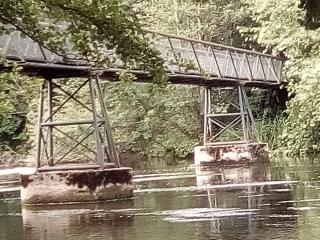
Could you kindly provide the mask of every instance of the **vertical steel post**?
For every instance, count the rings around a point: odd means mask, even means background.
[[[211,100],[212,96],[212,88],[210,87],[207,88],[208,94],[208,105],[207,114],[211,114],[212,108],[212,104]],[[208,119],[208,132],[210,138],[212,135],[212,123],[210,119]]]
[[[246,53],[244,53],[244,55],[246,59],[247,64],[250,76],[249,74],[249,80],[252,81],[254,77],[253,74],[250,64],[249,58],[248,57]]]
[[[240,84],[238,87],[239,102],[241,118],[242,127],[243,131],[244,141],[246,141],[247,143],[249,136],[248,138],[248,134],[245,121],[245,110],[244,105],[242,92]]]
[[[214,49],[213,50],[212,46],[210,46],[211,52],[212,50],[212,54],[214,61],[215,65],[217,69],[218,77],[221,78],[222,76],[221,70],[219,66],[219,64],[217,60],[217,58],[215,54]]]
[[[38,115],[38,124],[37,139],[36,162],[36,168],[39,168],[41,165],[41,159],[42,141],[42,129],[41,125],[43,117],[43,92],[45,88],[45,84],[44,83],[41,85],[39,98]]]
[[[205,146],[207,142],[208,126],[208,116],[207,118],[208,110],[208,87],[205,88],[204,106],[204,134],[203,143]]]
[[[237,79],[239,79],[239,75],[235,64],[234,61],[233,57],[230,51],[231,50],[227,50],[228,54],[229,54],[232,65]]]
[[[175,52],[172,42],[170,37],[168,37],[169,44],[173,53],[175,60],[178,65],[179,72],[181,73],[180,61],[179,60]]]
[[[244,87],[242,87],[242,90],[244,98],[244,102],[245,102],[248,114],[248,118],[250,121],[253,137],[260,142],[261,140],[257,130],[253,115],[249,102],[246,92]]]
[[[48,96],[48,113],[49,117],[48,119],[51,123],[53,120],[52,112],[53,110],[53,88],[52,79],[46,79]],[[53,166],[53,155],[54,151],[53,144],[53,126],[49,126],[48,129],[49,138],[48,141],[49,163],[48,161],[49,166]]]
[[[260,64],[261,64],[261,68],[263,73],[264,79],[262,80],[267,80],[266,75],[266,73],[262,62],[261,57],[262,56],[258,55],[258,59]]]
[[[202,71],[202,70],[200,62],[198,56],[194,47],[194,45],[192,41],[191,42],[190,41],[191,45],[194,55],[196,59],[196,61],[198,65],[200,73],[201,75]]]
[[[117,153],[112,135],[112,132],[111,127],[108,120],[108,117],[105,104],[104,102],[102,90],[100,80],[98,75],[96,73],[95,78],[96,85],[102,114],[104,123],[104,133],[106,137],[107,143],[109,150],[111,161],[114,162],[117,167],[120,167],[120,163],[119,158]]]
[[[95,101],[93,80],[91,76],[89,78],[89,83],[90,93],[92,108],[93,124],[95,140],[96,140],[97,156],[98,164],[99,164],[102,169],[104,160],[103,157],[103,153],[101,143],[99,127],[97,116],[96,101]]]

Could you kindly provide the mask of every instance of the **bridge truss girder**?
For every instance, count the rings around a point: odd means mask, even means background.
[[[240,144],[249,143],[253,141],[259,141],[259,137],[255,126],[255,122],[253,116],[250,106],[245,87],[241,85],[238,86],[225,88],[219,88],[207,87],[205,88],[204,107],[204,137],[203,139],[204,145]]]
[[[76,151],[79,146],[86,150],[86,156],[91,160],[93,164],[98,164],[102,169],[106,163],[111,163],[116,166],[120,166],[119,159],[113,139],[103,96],[100,80],[98,74],[93,73],[71,92],[66,90],[56,79],[45,78],[40,90],[38,116],[37,145],[36,166],[39,168],[47,166],[53,167],[62,162],[67,156]],[[77,120],[73,119],[69,121],[55,121],[57,116],[70,101],[74,101],[83,109],[91,113],[89,119]],[[59,134],[72,141],[73,146],[65,146],[61,149],[57,149],[55,137]],[[86,130],[81,134],[77,136],[72,135],[62,128],[67,126],[71,127],[87,126]],[[84,87],[88,87],[89,100],[85,103],[76,96]],[[93,146],[89,146],[83,143],[93,136],[95,144]],[[57,92],[62,93],[66,98],[57,102],[55,96]],[[74,116],[74,118],[81,118],[81,116]],[[87,156],[90,152],[91,156]]]

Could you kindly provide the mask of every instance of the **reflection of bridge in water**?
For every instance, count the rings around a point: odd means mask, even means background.
[[[154,174],[140,175],[139,178],[142,190],[136,190],[134,200],[128,200],[96,204],[78,205],[38,206],[22,208],[22,216],[11,214],[5,217],[6,221],[1,219],[6,232],[2,233],[5,239],[20,239],[30,240],[44,238],[50,240],[62,238],[69,239],[86,239],[90,238],[99,239],[162,239],[174,234],[176,240],[186,236],[190,239],[205,239],[209,237],[213,239],[234,239],[234,235],[241,239],[262,239],[267,236],[270,238],[282,235],[284,231],[292,230],[299,226],[299,218],[303,219],[293,207],[296,193],[291,182],[268,182],[270,175],[267,166],[261,166],[259,171],[253,167],[248,167],[253,174],[251,176],[253,181],[258,179],[262,182],[245,182],[241,176],[236,180],[237,184],[195,186],[196,176],[186,178],[182,186],[180,179],[169,179],[166,171],[161,173],[157,170],[158,175],[163,174],[163,178],[154,179]],[[12,201],[5,204],[13,211],[20,212],[20,206]],[[209,186],[212,200],[212,207],[208,202],[206,190]],[[187,174],[184,170],[175,176]],[[241,172],[239,168],[233,172]],[[13,225],[15,232],[11,231]],[[154,183],[150,187],[150,182]]]
[[[52,171],[86,171],[90,169],[106,169],[110,172],[110,168],[120,167],[120,162],[113,139],[105,105],[101,84],[101,80],[117,81],[119,76],[118,72],[123,68],[123,63],[114,56],[114,51],[106,51],[107,56],[113,56],[116,60],[109,68],[93,68],[81,59],[70,49],[68,54],[62,56],[50,51],[28,37],[23,36],[18,32],[14,32],[9,35],[0,36],[0,47],[8,62],[15,62],[22,67],[22,72],[30,76],[40,77],[45,79],[40,92],[37,142],[37,169],[41,179],[46,179],[45,175]],[[282,76],[283,59],[260,53],[218,44],[149,31],[145,31],[146,36],[150,36],[153,40],[152,46],[158,50],[165,61],[169,83],[201,86],[205,88],[204,107],[204,129],[203,146],[197,149],[195,153],[196,162],[209,161],[216,161],[222,159],[230,160],[229,152],[240,152],[241,156],[237,153],[236,160],[246,159],[250,161],[263,155],[266,146],[256,142],[257,136],[254,125],[254,121],[246,91],[246,88],[256,87],[261,88],[277,88],[284,83]],[[63,112],[69,101],[74,101],[92,116],[88,119],[78,119],[82,116],[67,121],[59,118],[59,113]],[[56,166],[79,147],[85,150],[83,155],[91,161],[94,165],[78,166]],[[82,179],[87,177],[80,176],[75,177],[71,174],[72,181],[68,181],[68,186],[86,186],[94,191],[103,185],[108,185],[107,177],[102,175],[87,182]],[[148,73],[137,68],[129,71],[135,75],[137,82],[151,82],[153,76]],[[85,78],[79,81],[79,85],[72,93],[64,88],[68,81],[61,81],[63,78]],[[71,139],[74,145],[62,150],[57,148],[57,142],[61,136]],[[65,127],[73,127],[85,129],[82,135],[74,136],[67,132]],[[86,88],[90,95],[90,100],[85,102],[77,94]],[[67,98],[58,104],[53,97],[58,92],[64,94]],[[218,109],[215,104],[218,100],[230,105],[227,110]],[[125,173],[121,179],[114,180],[121,184],[130,184],[128,177]],[[26,189],[34,180],[27,177],[22,180]],[[48,179],[56,179],[61,182],[61,174],[57,176],[48,176]],[[90,139],[95,142],[94,146],[84,144]],[[3,70],[7,70],[8,66],[2,66]],[[63,195],[68,195],[66,191]]]

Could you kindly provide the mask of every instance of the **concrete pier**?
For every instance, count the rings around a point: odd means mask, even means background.
[[[21,203],[25,205],[46,204],[54,204],[65,203],[103,201],[115,199],[122,199],[131,198],[133,195],[132,172],[131,168],[122,168],[98,169],[74,169],[42,171],[37,171],[36,173],[28,175],[21,175]]]
[[[218,165],[216,166],[223,165],[238,165],[251,163],[256,162],[264,162],[268,161],[268,148],[267,144],[261,143],[249,143],[247,144],[228,144],[224,145],[202,146],[198,146],[194,148],[194,155],[195,165]]]
[[[227,145],[201,146],[195,147],[194,152],[194,156],[197,179],[197,185],[199,186],[209,184],[234,183],[242,183],[256,181],[267,181],[270,177],[264,171],[265,167],[262,165],[268,162],[268,148],[267,144],[255,143],[251,143],[249,144],[231,144]]]

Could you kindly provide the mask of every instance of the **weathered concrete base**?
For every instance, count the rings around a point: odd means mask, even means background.
[[[103,201],[115,199],[123,199],[133,197],[132,171],[131,168],[111,168],[100,170],[96,169],[78,170],[63,170],[40,172],[30,175],[21,175],[21,204],[44,204],[74,202],[82,202]]]
[[[198,186],[210,184],[242,183],[244,183],[255,181],[265,181],[270,178],[268,172],[266,172],[266,167],[262,164],[268,162],[268,149],[267,144],[253,143],[248,144],[205,146],[199,146],[194,149],[194,156],[197,179],[197,184]]]
[[[250,143],[248,144],[239,144],[227,145],[205,146],[198,146],[194,148],[194,155],[195,165],[224,165],[222,166],[231,165],[238,165],[250,163],[255,162],[264,162],[268,161],[268,148],[267,144],[261,143]]]

